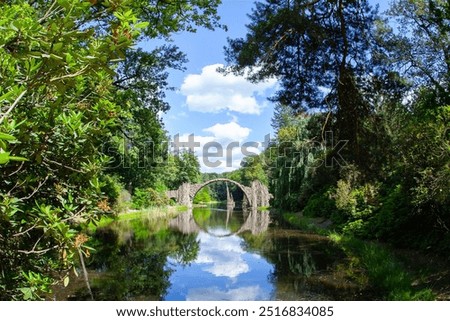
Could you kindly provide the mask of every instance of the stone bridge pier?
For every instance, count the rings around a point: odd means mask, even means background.
[[[269,192],[267,187],[259,181],[253,181],[249,187],[232,180],[224,178],[218,178],[202,183],[196,184],[184,183],[176,190],[167,191],[166,194],[169,198],[174,198],[178,204],[192,207],[194,197],[200,189],[214,182],[228,182],[236,185],[244,192],[244,203],[253,208],[264,207],[269,207],[269,202],[272,196]]]

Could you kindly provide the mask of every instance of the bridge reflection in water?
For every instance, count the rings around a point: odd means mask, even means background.
[[[243,224],[236,230],[234,230],[227,225],[233,213],[235,207],[226,207],[228,208],[223,210],[225,215],[225,226],[226,234],[219,236],[237,235],[248,231],[254,235],[258,235],[264,232],[268,229],[270,221],[269,211],[259,211],[255,208],[242,208]],[[209,230],[205,225],[198,222],[194,216],[193,208],[189,208],[188,210],[180,214],[169,222],[170,228],[175,229],[184,234],[190,234],[197,233],[201,231],[218,236]]]

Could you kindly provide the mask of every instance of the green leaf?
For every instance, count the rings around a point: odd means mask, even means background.
[[[27,287],[23,288],[19,288],[19,289],[23,294],[23,299],[26,300],[30,300],[33,296],[33,292],[31,288]]]
[[[16,91],[15,90],[11,90],[7,92],[4,95],[0,96],[0,101],[8,101],[10,97],[14,95],[15,93],[16,95]]]
[[[138,29],[143,29],[148,27],[149,23],[150,22],[145,21],[144,22],[140,22],[134,25],[135,28]]]
[[[14,141],[16,138],[13,136],[8,134],[2,133],[0,131],[0,139],[10,141]]]
[[[74,274],[77,278],[79,275],[74,265],[73,270]]]
[[[53,46],[53,50],[57,52],[61,50],[62,49],[64,44],[61,42],[57,43],[56,42]]]
[[[15,156],[11,156],[10,155],[9,160],[14,161],[28,161],[28,159],[23,157]]]
[[[50,57],[57,60],[63,60],[63,58],[54,54],[50,54]]]
[[[6,164],[10,159],[10,155],[9,157],[10,153],[8,152],[3,152],[1,153],[0,154],[0,164]]]

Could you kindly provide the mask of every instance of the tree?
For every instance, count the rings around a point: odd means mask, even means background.
[[[382,154],[385,159],[379,159],[379,168],[378,177],[385,182],[386,200],[380,210],[376,219],[378,226],[378,235],[404,245],[427,246],[431,248],[443,250],[448,247],[450,217],[446,214],[448,205],[448,168],[450,160],[448,149],[449,140],[447,127],[450,92],[449,82],[450,78],[449,31],[450,5],[445,1],[400,0],[395,2],[387,13],[389,18],[396,21],[394,28],[386,22],[379,22],[377,33],[378,45],[374,51],[374,58],[377,64],[377,77],[383,74],[388,75],[381,84],[380,109],[378,120],[370,125],[382,143],[381,148],[374,148],[374,140],[371,144],[372,153],[377,159]],[[402,233],[403,237],[395,241],[393,236],[397,233]]]
[[[184,57],[173,49],[163,47],[149,53],[130,50],[136,41],[146,37],[169,36],[172,31],[194,30],[196,26],[214,27],[217,23],[216,7],[219,2],[187,1],[181,0],[168,2],[152,1],[50,1],[38,0],[32,2],[17,0],[0,3],[0,144],[0,299],[38,299],[41,294],[49,291],[49,285],[55,282],[69,282],[68,273],[75,263],[77,254],[82,255],[87,238],[80,230],[79,221],[90,221],[110,212],[114,199],[107,184],[116,184],[104,171],[114,158],[126,153],[126,146],[118,153],[108,153],[105,143],[116,147],[121,133],[128,134],[135,139],[134,147],[141,147],[146,134],[159,142],[165,135],[157,113],[168,108],[162,101],[162,89],[166,86],[164,68],[179,65]],[[133,170],[133,174],[115,171],[141,184],[144,180]]]
[[[110,76],[112,70],[108,61],[118,59],[139,33],[139,27],[133,14],[127,13],[128,7],[124,5],[106,10],[110,16],[109,26],[115,31],[100,34],[88,26],[78,26],[74,22],[90,17],[91,3],[62,1],[50,7],[32,6],[23,1],[16,1],[11,4],[0,4],[2,33],[0,46],[2,85],[0,90],[2,115],[0,131],[11,134],[17,138],[10,153],[26,157],[26,163],[10,162],[2,165],[0,189],[1,227],[1,285],[3,298],[36,299],[41,291],[47,291],[53,273],[68,281],[67,272],[72,267],[75,254],[83,248],[84,238],[74,227],[74,222],[82,218],[90,220],[110,210],[110,202],[103,194],[102,169],[109,160],[99,149],[103,139],[117,125],[116,118],[121,108],[114,102]]]
[[[371,108],[361,93],[362,84],[370,71],[370,41],[374,26],[374,14],[367,1],[326,0],[310,1],[275,0],[256,3],[255,8],[250,16],[251,22],[247,27],[248,33],[245,38],[230,40],[226,53],[230,72],[247,73],[250,80],[258,82],[273,76],[280,80],[281,88],[272,99],[297,111],[308,111],[322,108],[334,113],[336,123],[335,128],[338,132],[340,139],[349,141],[350,151],[347,156],[349,162],[363,163],[363,153],[360,147],[359,139],[362,132],[362,119],[369,114]]]
[[[193,202],[194,204],[209,203],[213,201],[213,199],[211,196],[211,192],[209,186],[206,186],[204,187],[198,191],[193,200]]]
[[[264,160],[264,154],[259,154],[261,155],[256,155],[248,156],[243,159],[241,163],[242,178],[241,183],[248,186],[250,185],[252,181],[258,180],[265,185],[268,185],[268,180],[267,175],[265,171],[266,164]]]
[[[433,89],[437,105],[445,105],[450,103],[449,91],[450,93],[450,49],[448,45],[450,32],[450,25],[448,19],[450,12],[450,6],[447,1],[435,0],[399,0],[394,2],[387,14],[390,20],[394,20],[398,28],[394,29],[387,22],[381,23],[378,28],[378,40],[380,44],[379,51],[375,53],[379,64],[386,66],[389,70],[399,72],[408,80],[415,91],[425,86]]]
[[[184,151],[175,156],[175,160],[177,168],[178,168],[177,177],[176,181],[178,186],[185,182],[196,183],[200,182],[201,175],[200,172],[200,166],[199,161],[197,157],[193,152],[188,151]]]
[[[305,206],[305,202],[311,194],[317,184],[316,180],[323,177],[320,171],[326,171],[326,175],[329,185],[333,183],[334,177],[328,170],[324,163],[326,155],[327,147],[321,140],[322,132],[321,123],[323,122],[324,116],[320,114],[309,115],[305,113],[293,113],[291,109],[278,105],[275,111],[275,116],[273,119],[273,125],[277,130],[275,139],[268,148],[263,153],[266,167],[270,190],[274,197],[273,204],[276,207],[292,210],[299,210]],[[319,186],[319,191],[324,186]]]

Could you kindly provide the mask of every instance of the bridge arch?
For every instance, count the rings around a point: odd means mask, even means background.
[[[239,187],[242,191],[247,200],[250,205],[252,204],[252,200],[249,190],[248,192],[248,187],[245,186],[236,181],[230,179],[224,178],[216,178],[200,184],[195,184],[191,185],[190,196],[190,200],[192,203],[197,193],[204,187],[213,183],[218,182],[228,182],[233,184]]]
[[[176,190],[167,191],[166,194],[169,198],[173,198],[176,199],[177,203],[181,205],[185,205],[192,208],[192,203],[195,196],[201,188],[206,186],[215,182],[228,182],[234,184],[240,188],[243,192],[249,206],[255,208],[260,206],[263,207],[269,206],[269,202],[272,196],[269,192],[267,187],[257,180],[252,182],[250,187],[244,185],[236,181],[226,178],[216,178],[203,183],[194,184],[188,183],[184,183]]]

